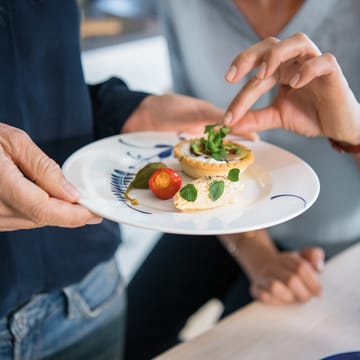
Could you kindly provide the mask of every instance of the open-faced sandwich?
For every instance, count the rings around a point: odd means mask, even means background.
[[[229,133],[230,128],[223,126],[221,128],[219,124],[205,126],[205,134],[208,136],[182,141],[176,144],[174,148],[174,155],[179,161],[182,168],[186,174],[194,178],[210,177],[215,176],[226,176],[232,168],[238,168],[241,174],[246,170],[246,168],[254,162],[254,154],[249,148],[236,142],[224,140],[225,136]]]

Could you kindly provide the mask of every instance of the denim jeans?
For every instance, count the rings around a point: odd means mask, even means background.
[[[79,283],[56,292],[38,295],[10,316],[0,319],[0,360],[38,360],[42,359],[63,360],[81,359],[94,360],[117,360],[122,358],[126,307],[125,287],[115,260],[111,260],[96,267]]]

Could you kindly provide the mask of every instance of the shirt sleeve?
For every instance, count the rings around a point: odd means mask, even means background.
[[[119,134],[123,126],[127,119],[145,97],[149,95],[148,93],[129,90],[125,82],[118,78],[113,77],[105,82],[88,86],[92,105],[93,120],[94,134],[97,139],[117,134]]]

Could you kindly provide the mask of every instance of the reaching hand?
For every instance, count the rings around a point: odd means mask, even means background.
[[[96,216],[82,206],[75,204],[79,199],[79,194],[75,189],[64,177],[59,166],[36,146],[25,132],[10,126],[0,123],[0,231],[35,228],[49,225],[67,227],[77,227],[82,225],[99,223],[102,219]]]
[[[265,303],[272,304],[288,304],[292,303],[305,302],[316,296],[320,295],[321,291],[321,285],[318,277],[318,273],[322,267],[324,259],[324,252],[319,248],[307,248],[299,252],[280,252],[264,263],[262,267],[257,269],[251,276],[251,294],[257,299]]]
[[[139,106],[129,118],[123,128],[121,132],[144,131],[180,131],[192,133],[203,133],[205,125],[213,123],[222,122],[224,114],[224,110],[216,107],[208,102],[187,96],[172,94],[158,96],[152,95],[147,97],[141,102]]]
[[[360,144],[360,107],[343,74],[334,56],[330,54],[322,54],[312,41],[305,35],[300,33],[281,41],[274,38],[269,38],[250,47],[238,55],[233,61],[226,75],[228,81],[234,84],[255,68],[259,67],[257,74],[251,78],[232,101],[225,116],[225,124],[234,126],[233,131],[239,133],[260,131],[265,129],[282,127],[308,137],[324,136],[352,144]],[[279,88],[278,94],[271,105],[261,110],[248,111],[260,96],[278,84]]]

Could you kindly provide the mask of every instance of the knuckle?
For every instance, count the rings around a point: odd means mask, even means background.
[[[9,144],[12,150],[11,151],[12,153],[18,150],[19,149],[25,148],[26,144],[31,141],[31,140],[28,134],[24,131],[20,129],[15,128],[11,128],[11,129],[8,134],[9,136]]]
[[[330,66],[330,67],[335,69],[336,67],[337,69],[338,63],[336,58],[333,54],[329,53],[325,53],[324,55],[323,53],[323,56],[326,61]]]
[[[314,70],[312,66],[309,62],[305,62],[301,65],[300,70],[300,72],[303,74],[311,74],[315,71]]]
[[[281,49],[279,46],[275,45],[276,46],[271,47],[264,56],[264,61],[268,63],[273,62],[282,62],[281,55]]]
[[[246,51],[237,56],[236,63],[240,63],[244,65],[249,64],[255,63],[254,62],[255,58],[254,55]]]
[[[251,88],[255,88],[261,84],[262,83],[261,79],[260,79],[255,75],[251,77],[250,78],[247,83],[247,87]]]
[[[36,225],[40,227],[44,226],[49,225],[49,216],[47,208],[44,204],[40,203],[32,207],[30,211],[30,218]]]
[[[298,32],[294,34],[293,37],[296,41],[303,42],[308,42],[310,41],[309,37],[304,33],[302,32]]]
[[[270,287],[269,288],[271,293],[274,294],[278,293],[281,289],[281,284],[279,280],[272,280],[270,284]]]
[[[55,161],[44,154],[45,155],[40,156],[37,161],[37,167],[39,171],[39,172],[43,173],[52,174],[57,174],[61,172],[61,168],[60,167]]]
[[[268,37],[263,40],[265,44],[270,45],[274,45],[278,43],[279,42],[281,41],[275,37],[271,36]]]
[[[301,276],[302,275],[306,274],[307,273],[309,269],[309,265],[304,261],[302,261],[297,264],[296,273]]]
[[[290,275],[286,282],[286,284],[289,288],[293,288],[296,287],[296,286],[299,282],[299,277],[295,274],[291,274],[293,275]]]

